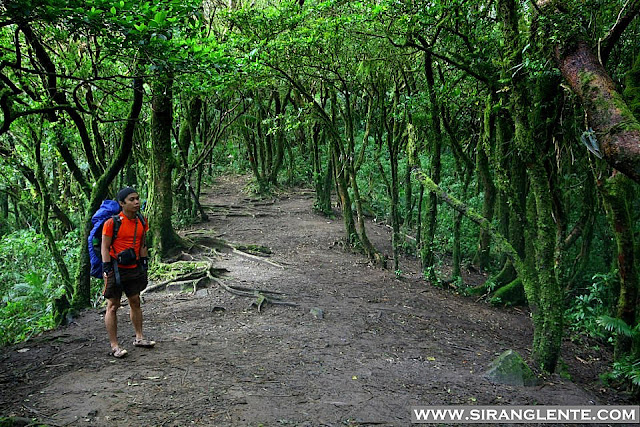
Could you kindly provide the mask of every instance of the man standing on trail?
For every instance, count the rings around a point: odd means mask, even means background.
[[[128,298],[130,310],[130,316],[135,332],[134,346],[150,348],[154,346],[155,342],[144,338],[142,330],[143,317],[140,302],[140,292],[147,287],[148,250],[145,237],[149,227],[147,222],[139,212],[140,208],[140,199],[138,193],[133,188],[127,187],[119,191],[116,198],[122,209],[118,216],[108,219],[103,225],[101,250],[103,274],[105,285],[103,294],[108,303],[105,316],[105,323],[111,347],[110,354],[117,358],[122,358],[127,354],[127,350],[119,346],[117,335],[117,311],[120,306],[120,300],[123,290]],[[116,238],[111,238],[114,234],[114,222],[118,222],[116,230]]]

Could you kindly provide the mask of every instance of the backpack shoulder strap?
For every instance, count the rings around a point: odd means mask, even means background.
[[[141,241],[142,246],[140,247],[146,247],[146,231],[145,229],[146,225],[147,225],[143,215],[139,212],[136,213],[138,214],[136,214],[142,225],[142,237]]]
[[[137,212],[136,215],[140,221],[143,227],[147,226],[146,225],[146,222],[143,215],[139,212]]]
[[[119,229],[121,225],[121,219],[119,214],[117,214],[112,216],[113,222],[113,227],[112,242],[116,239]]]

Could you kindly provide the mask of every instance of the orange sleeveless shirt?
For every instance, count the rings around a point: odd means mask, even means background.
[[[145,217],[145,226],[143,227],[137,216],[132,220],[126,217],[122,211],[119,214],[121,220],[121,224],[116,237],[110,248],[110,254],[113,260],[116,258],[116,254],[133,246],[136,254],[136,258],[140,259],[140,249],[146,233],[149,228],[147,219]],[[113,234],[113,217],[104,222],[102,235],[111,237]],[[120,268],[135,268],[136,265],[127,265],[117,266]],[[134,245],[134,231],[135,233],[135,248]]]

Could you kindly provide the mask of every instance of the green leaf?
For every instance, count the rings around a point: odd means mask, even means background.
[[[166,12],[168,11],[160,11],[155,14],[153,21],[155,21],[158,25],[162,25],[164,23],[168,13]]]
[[[631,338],[634,334],[634,329],[630,328],[628,324],[621,319],[615,318],[608,316],[600,316],[597,320],[597,325],[604,327],[607,331],[612,332],[623,335]]]

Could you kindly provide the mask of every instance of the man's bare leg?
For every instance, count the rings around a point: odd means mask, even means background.
[[[130,317],[135,331],[136,337],[134,341],[134,345],[138,347],[144,347],[149,348],[154,346],[155,342],[150,340],[146,340],[144,337],[142,323],[143,325],[143,317],[141,308],[141,304],[140,295],[139,294],[128,297],[130,309]]]
[[[112,350],[119,347],[117,335],[117,311],[120,306],[120,298],[111,298],[107,300],[107,307],[105,315],[105,324],[107,331],[110,343]]]
[[[143,319],[141,307],[140,295],[138,294],[132,296],[128,298],[130,310],[130,318],[134,328],[137,341],[144,338],[142,328]]]

